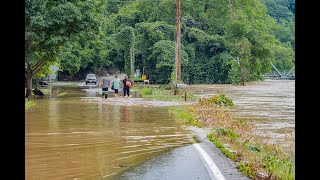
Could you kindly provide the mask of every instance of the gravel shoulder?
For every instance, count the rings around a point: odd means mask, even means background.
[[[210,132],[211,128],[200,128],[192,126],[184,126],[185,129],[189,131],[190,135],[196,137],[199,144],[206,152],[215,163],[216,165],[224,176],[226,180],[247,180],[251,179],[249,178],[238,170],[236,167],[237,166],[236,162],[235,162],[231,160],[225,155],[207,138],[207,134]]]

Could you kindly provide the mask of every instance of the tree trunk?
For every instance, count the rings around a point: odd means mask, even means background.
[[[244,72],[245,74],[243,67],[242,67],[240,62],[240,58],[238,55],[237,58],[236,57],[241,73],[240,71],[241,75],[241,78],[240,85],[244,86],[245,84],[245,76]]]
[[[32,96],[32,72],[31,65],[28,65],[27,68],[25,76],[26,76],[27,89],[26,94],[26,98],[28,98],[28,100],[31,100]]]
[[[245,79],[243,74],[241,80],[241,85],[244,86],[245,86]]]

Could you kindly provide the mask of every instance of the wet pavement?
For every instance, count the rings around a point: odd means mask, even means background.
[[[181,147],[175,149],[160,156],[145,162],[141,165],[132,169],[132,170],[113,177],[114,178],[127,180],[131,179],[136,180],[174,180],[178,179],[189,180],[197,179],[210,180],[210,179],[217,180],[250,180],[236,168],[236,163],[227,158],[227,157],[206,138],[206,134],[210,131],[210,129],[185,126],[184,128],[189,130],[189,138],[194,144]],[[197,149],[196,145],[203,149],[208,156],[213,162],[217,169],[211,168],[212,165],[207,162],[203,153]],[[196,143],[192,136],[196,136],[199,143]]]
[[[142,165],[133,170],[126,173],[116,178],[126,180],[176,180],[180,179],[182,180],[195,179],[208,180],[212,179],[200,157],[197,153],[192,144],[187,146],[178,148],[164,154],[164,155],[155,158],[146,162]]]

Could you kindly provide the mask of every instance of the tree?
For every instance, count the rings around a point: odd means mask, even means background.
[[[279,42],[278,42],[275,49],[275,66],[280,70],[285,70],[289,71],[294,65],[295,60],[295,56],[294,52],[289,43],[284,44]]]
[[[274,51],[275,35],[274,37],[275,22],[271,17],[266,14],[266,7],[257,0],[248,0],[232,1],[230,0],[230,20],[227,24],[225,36],[227,41],[227,45],[236,62],[232,64],[232,68],[236,68],[230,71],[230,82],[240,82],[243,86],[246,81],[261,79],[261,74],[271,70],[271,63],[274,59]]]
[[[96,73],[112,63],[111,61],[107,59],[108,51],[109,53],[106,42],[107,37],[104,33],[89,35],[86,33],[81,33],[83,34],[79,37],[70,38],[70,39],[64,46],[59,56],[60,61],[61,63],[61,67],[64,72],[68,72],[69,75],[75,75],[80,69],[84,69],[91,72]]]
[[[95,0],[81,1],[72,0],[68,1],[64,0],[26,0],[25,5],[25,25],[26,23],[25,32],[25,74],[27,87],[26,96],[29,100],[31,99],[32,85],[32,78],[45,66],[49,63],[55,62],[59,62],[59,54],[64,45],[69,41],[70,37],[86,31],[94,31],[98,32],[102,19],[103,12],[102,10],[104,6],[102,1]]]
[[[243,83],[261,79],[261,75],[271,71],[271,62],[285,68],[292,67],[294,59],[294,25],[294,0],[184,0],[181,4],[181,47],[189,63],[182,64],[182,80],[191,84],[196,83]],[[170,60],[175,54],[175,45],[171,43],[176,41],[175,33],[176,2],[171,0],[147,1],[134,0],[130,1],[120,0],[116,2],[110,1],[106,2],[104,12],[100,13],[104,15],[103,24],[99,33],[90,30],[72,34],[61,47],[62,51],[55,62],[59,62],[67,75],[75,76],[91,71],[98,71],[103,68],[110,66],[130,75],[130,49],[132,49],[135,68],[143,69],[151,82],[162,83],[167,83],[171,73],[174,62]],[[286,43],[291,43],[293,49],[287,49]],[[275,14],[274,19],[267,14]],[[266,6],[260,1],[267,2]]]
[[[131,77],[130,51],[132,50],[132,56],[134,56],[135,38],[135,33],[133,28],[129,26],[124,26],[118,33],[114,34],[107,40],[108,48],[108,58],[112,60],[114,65],[120,70],[125,73],[129,75],[129,79],[134,77]],[[132,60],[134,64],[134,57]]]
[[[151,54],[148,58],[148,62],[150,65],[151,73],[153,77],[153,82],[156,83],[166,84],[170,83],[171,79],[171,75],[173,71],[174,73],[175,67],[175,59],[176,43],[172,41],[166,40],[160,40],[151,47],[150,48]],[[182,57],[181,55],[182,68],[186,67],[188,63],[188,56],[184,50],[181,51]]]
[[[136,41],[135,45],[136,51],[136,59],[135,57],[136,66],[139,68],[145,67],[147,70],[147,75],[149,78],[151,82],[152,82],[153,73],[155,69],[155,62],[153,58],[150,58],[151,54],[152,54],[151,47],[153,47],[155,43],[160,42],[158,41],[165,40],[174,41],[175,30],[175,26],[166,24],[167,23],[163,22],[155,21],[157,22],[147,23],[148,22],[141,23],[137,23],[135,26]],[[174,52],[173,50],[172,55],[174,55],[175,51]]]

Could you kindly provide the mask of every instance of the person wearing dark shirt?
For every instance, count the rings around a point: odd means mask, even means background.
[[[123,85],[123,89],[124,97],[126,97],[126,94],[128,98],[130,95],[130,86],[127,86],[127,81],[129,81],[131,85],[132,83],[131,82],[128,78],[128,76],[124,76],[126,77],[123,79],[121,84]]]

